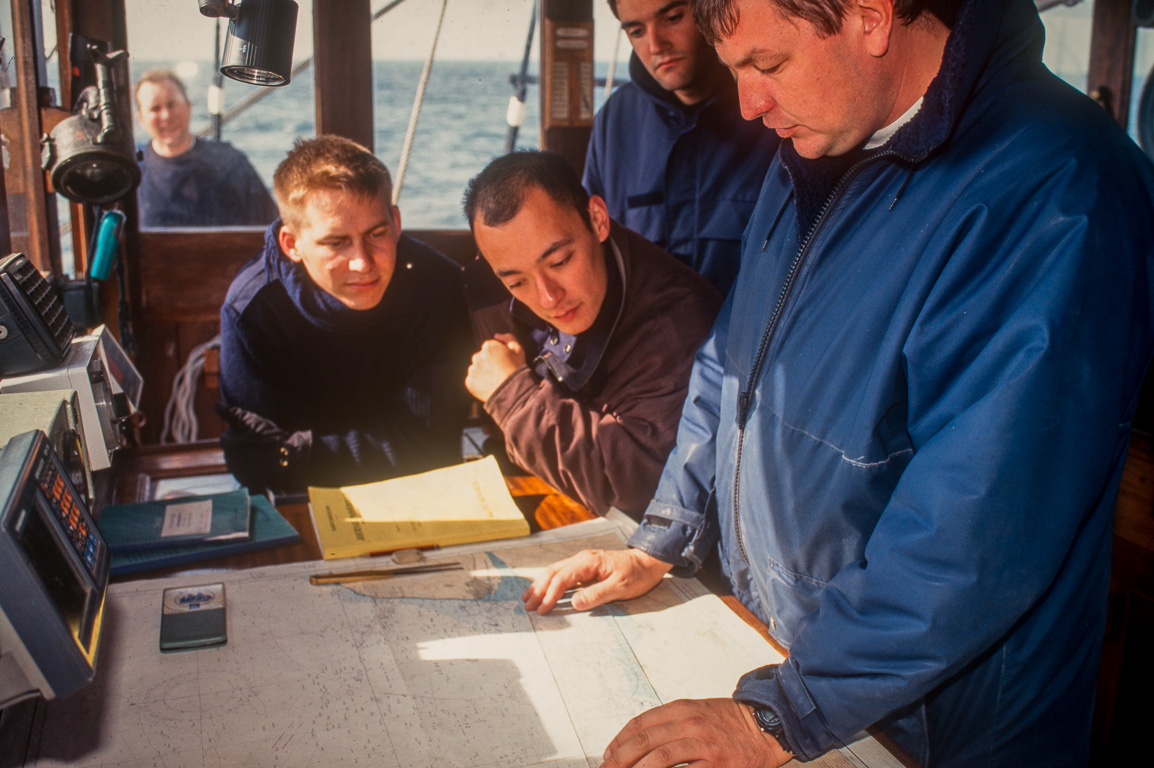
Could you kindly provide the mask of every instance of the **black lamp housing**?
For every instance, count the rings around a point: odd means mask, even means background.
[[[1154,0],[1132,0],[1131,7],[1131,13],[1132,19],[1137,26],[1147,28],[1154,27]]]
[[[282,86],[290,83],[298,6],[294,0],[240,0],[234,3],[227,0],[199,0],[200,12],[210,18],[228,17],[230,21],[220,71],[223,75],[242,82],[264,86]]]
[[[85,87],[77,100],[73,115],[62,121],[42,139],[42,166],[49,173],[52,185],[56,192],[75,202],[101,205],[121,199],[134,190],[140,181],[141,173],[136,161],[131,132],[123,129],[117,121],[116,94],[110,66],[126,57],[124,50],[106,53],[97,46],[88,47],[96,77],[96,85]]]

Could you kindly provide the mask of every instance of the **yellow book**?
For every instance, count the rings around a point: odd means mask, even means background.
[[[343,488],[309,488],[311,514],[324,559],[352,557],[401,549],[451,545],[525,536],[529,535],[529,524],[511,497],[494,457],[435,470],[417,475]]]

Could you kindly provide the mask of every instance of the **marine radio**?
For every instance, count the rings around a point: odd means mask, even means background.
[[[91,334],[72,339],[62,360],[54,367],[26,374],[0,379],[0,393],[25,393],[52,390],[76,390],[82,430],[90,468],[93,472],[110,468],[112,455],[126,442],[121,425],[138,407],[142,386],[140,374],[105,327],[101,326]]]
[[[126,442],[121,425],[138,409],[143,382],[139,373],[111,333],[102,325],[88,335],[77,337],[60,298],[34,266],[22,254],[13,254],[0,260],[0,394],[27,393],[74,389],[89,472],[110,468],[113,453]]]
[[[34,430],[11,439],[0,453],[0,607],[0,708],[36,695],[51,699],[67,696],[92,680],[103,619],[110,564],[109,550],[86,507],[43,432]]]
[[[74,487],[91,510],[95,491],[89,467],[79,419],[79,398],[74,390],[49,390],[47,391],[12,394],[0,394],[0,447],[6,445],[9,440],[30,430],[39,429],[43,431]]]

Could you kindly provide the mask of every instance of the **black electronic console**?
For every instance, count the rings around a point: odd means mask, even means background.
[[[21,374],[59,364],[69,349],[74,329],[60,297],[39,272],[23,254],[13,254],[0,259],[0,377]]]
[[[110,569],[110,553],[82,499],[42,430],[35,430],[13,437],[0,453],[0,665],[0,708],[36,694],[51,699],[69,695],[93,679]]]

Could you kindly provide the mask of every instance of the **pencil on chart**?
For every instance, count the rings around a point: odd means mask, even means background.
[[[436,572],[452,570],[461,570],[464,566],[459,562],[433,563],[404,567],[378,568],[333,572],[325,574],[314,574],[309,577],[310,584],[320,585],[382,579],[400,575]]]

